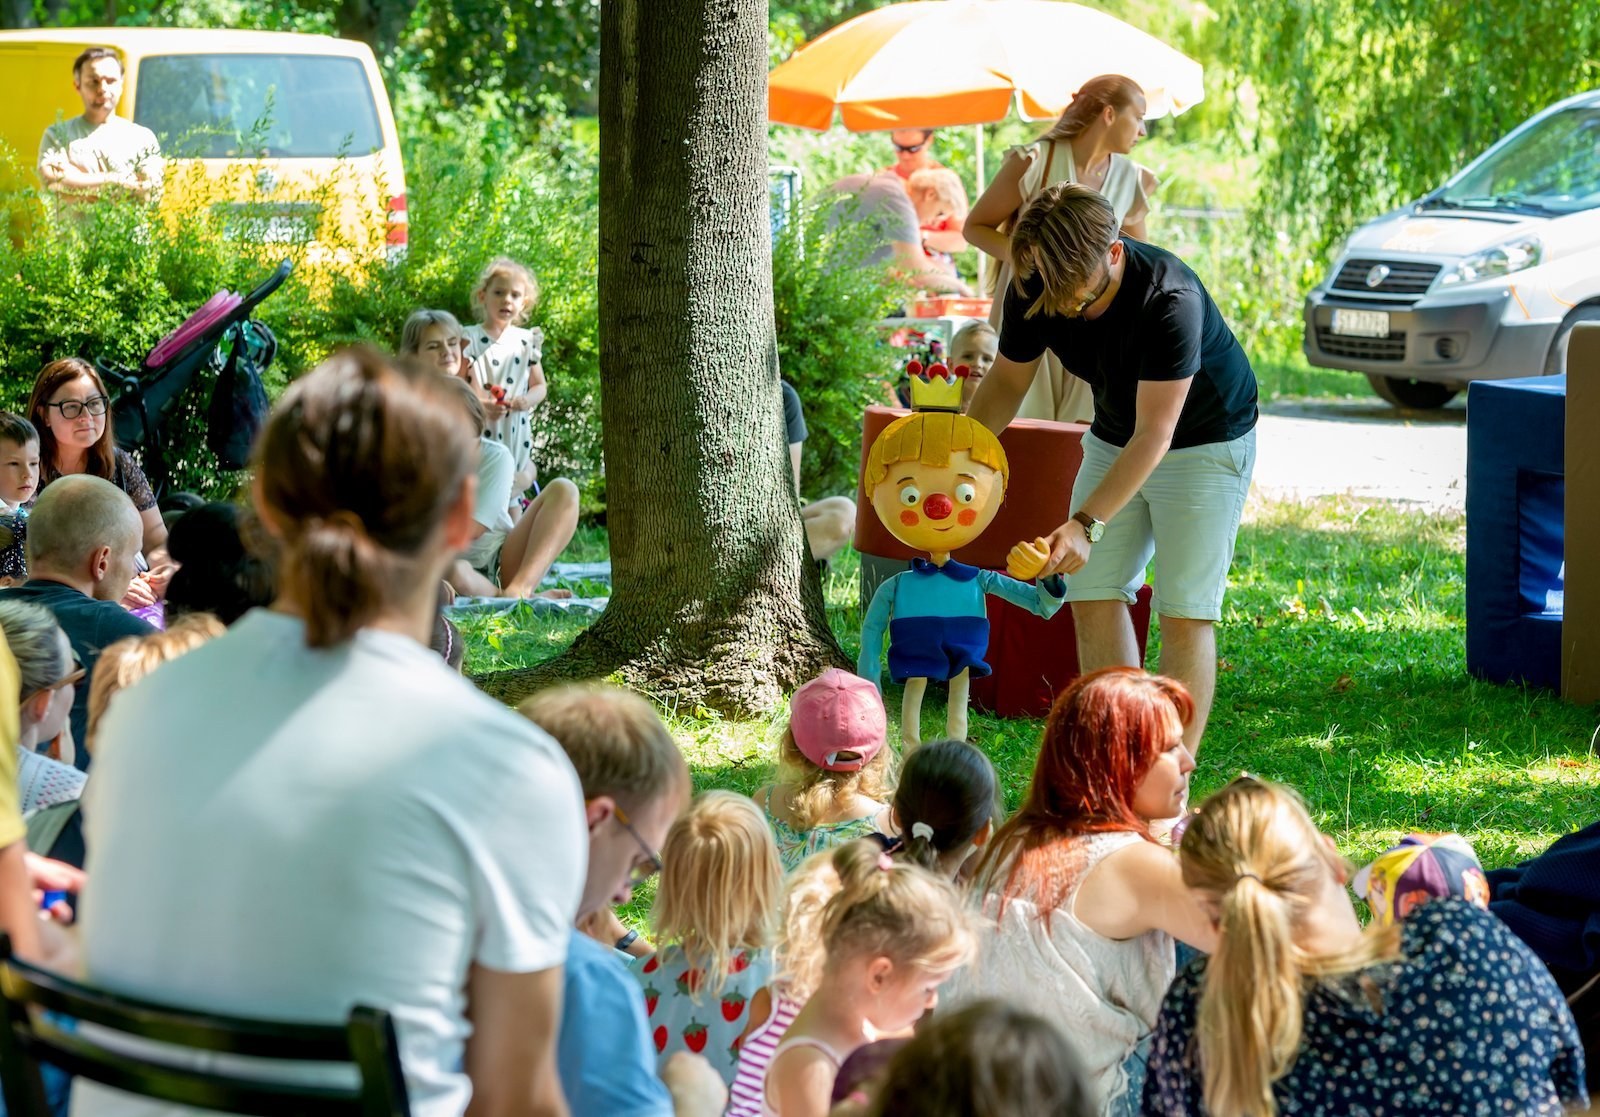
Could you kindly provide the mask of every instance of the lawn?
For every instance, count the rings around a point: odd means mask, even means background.
[[[1216,704],[1193,781],[1200,797],[1243,770],[1292,784],[1305,796],[1319,824],[1356,860],[1366,859],[1411,829],[1455,830],[1469,837],[1488,867],[1508,864],[1600,816],[1600,759],[1590,750],[1600,723],[1600,708],[1569,706],[1547,692],[1483,684],[1465,674],[1463,519],[1333,497],[1309,503],[1253,503],[1239,537],[1225,621],[1218,632],[1222,664]],[[664,710],[690,757],[698,786],[752,790],[770,776],[781,714],[765,721],[729,722],[694,711]],[[586,622],[578,618],[545,621],[478,618],[465,624],[473,673],[543,661],[564,649]],[[973,715],[971,731],[997,764],[1010,808],[1026,789],[1040,724]],[[825,579],[831,622],[848,651],[857,647],[856,563],[852,552]],[[580,535],[568,557],[582,562],[605,556],[605,534],[592,528]],[[942,698],[931,693],[925,705],[925,732],[931,736],[942,723]],[[898,721],[898,691],[888,695],[891,723]]]

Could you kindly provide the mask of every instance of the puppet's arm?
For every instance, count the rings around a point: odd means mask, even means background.
[[[994,571],[980,570],[978,577],[981,587],[986,594],[994,594],[1045,619],[1052,618],[1064,602],[1066,589],[1065,578],[1061,575],[1052,575],[1041,579],[1035,584],[1026,583]]]
[[[881,691],[881,661],[884,643],[892,613],[895,585],[900,575],[895,575],[878,587],[864,616],[861,631],[861,647],[856,674],[870,682]]]

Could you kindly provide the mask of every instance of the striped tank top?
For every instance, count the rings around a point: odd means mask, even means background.
[[[729,1091],[729,1104],[725,1117],[760,1117],[763,1112],[763,1093],[766,1072],[782,1039],[804,1004],[776,993],[774,1007],[768,1018],[750,1034],[741,1048],[737,1070]]]

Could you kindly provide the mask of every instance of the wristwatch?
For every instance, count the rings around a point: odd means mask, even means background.
[[[1084,511],[1080,510],[1073,513],[1071,519],[1084,527],[1088,542],[1092,544],[1097,542],[1102,538],[1106,525],[1103,521],[1096,519]]]

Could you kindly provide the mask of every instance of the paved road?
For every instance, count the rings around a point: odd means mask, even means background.
[[[1465,405],[1460,399],[1438,412],[1402,412],[1376,400],[1311,400],[1267,405],[1258,428],[1258,453],[1253,489],[1262,496],[1287,498],[1342,494],[1399,501],[1433,509],[1461,511],[1464,507],[1466,454]]]

